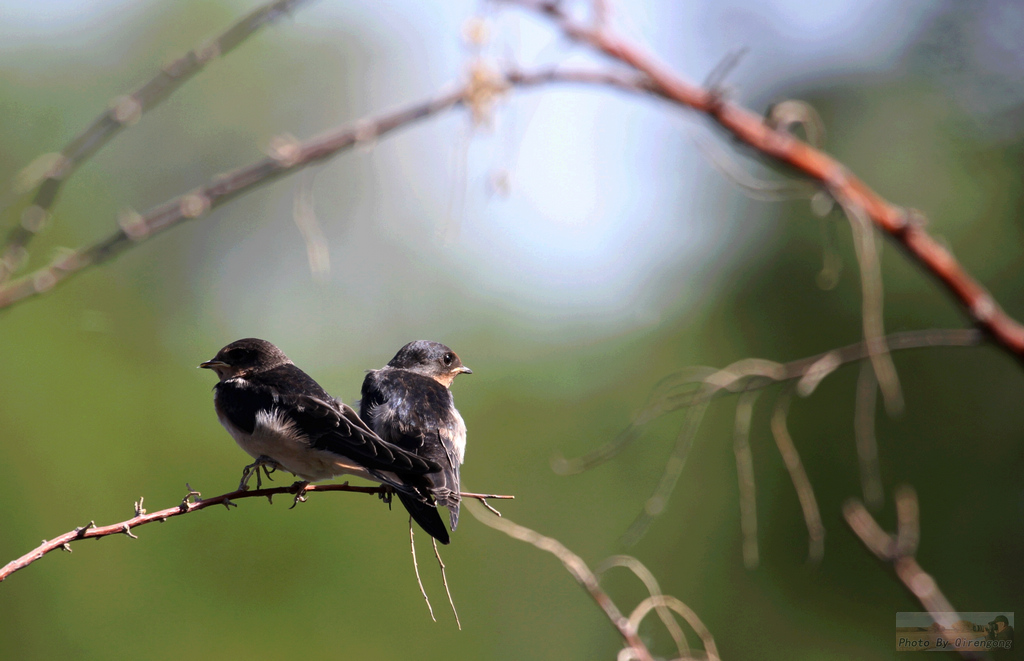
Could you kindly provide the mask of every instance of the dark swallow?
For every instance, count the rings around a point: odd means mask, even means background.
[[[258,479],[260,467],[283,468],[307,482],[326,480],[342,474],[355,475],[392,486],[397,490],[410,490],[399,476],[420,476],[442,469],[438,463],[382,440],[361,420],[353,409],[330,395],[315,381],[295,365],[275,345],[261,339],[247,338],[232,343],[220,350],[214,358],[198,366],[216,371],[220,381],[215,386],[215,406],[219,420],[243,450],[257,460],[244,471],[240,489],[245,489],[254,468]]]
[[[473,373],[450,348],[437,342],[415,341],[404,346],[384,368],[369,371],[363,383],[360,415],[381,438],[426,460],[441,465],[441,470],[420,476],[408,482],[416,491],[398,492],[400,500],[421,527],[442,543],[448,543],[448,533],[437,511],[437,505],[448,507],[452,532],[457,528],[460,502],[459,468],[465,458],[466,428],[462,417],[455,407],[449,388],[457,375]]]

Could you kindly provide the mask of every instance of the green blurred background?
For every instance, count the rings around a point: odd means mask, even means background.
[[[553,89],[510,95],[485,127],[454,111],[236,200],[0,316],[0,564],[77,525],[125,520],[141,495],[150,511],[179,503],[187,482],[208,496],[231,490],[248,460],[218,424],[212,408],[212,375],[194,366],[239,336],[271,339],[334,394],[353,404],[365,369],[383,365],[404,342],[419,338],[444,341],[475,371],[453,387],[470,434],[464,488],[517,495],[499,507],[512,520],[557,538],[593,565],[611,553],[630,552],[704,619],[727,659],[890,659],[896,612],[921,609],[841,522],[840,505],[861,490],[852,428],[856,368],[844,368],[791,409],[790,428],[818,497],[828,534],[823,563],[808,566],[800,506],[769,432],[771,392],[756,410],[751,441],[756,464],[762,566],[749,572],[742,562],[730,399],[713,404],[667,509],[635,547],[618,542],[657,484],[682,417],[664,419],[613,461],[580,476],[558,477],[549,467],[554,454],[580,455],[610,440],[633,418],[659,379],[690,364],[721,366],[747,356],[789,361],[858,340],[861,290],[843,218],[817,219],[806,202],[752,202],[709,166],[690,139],[703,125],[668,105],[602,91]],[[483,526],[467,514],[443,557],[465,630],[457,631],[422,533],[419,564],[439,622],[431,623],[413,577],[404,515],[357,494],[328,494],[294,508],[252,500],[140,528],[137,535],[76,543],[73,553],[48,556],[0,585],[0,657],[14,659],[311,657],[542,659],[613,658],[620,644],[609,623],[553,557]],[[1016,318],[1024,318],[1022,241],[1023,13],[1018,3],[725,2],[680,4],[667,1],[617,7],[616,26],[648,43],[682,74],[700,81],[725,53],[745,45],[751,52],[730,79],[736,99],[755,109],[794,96],[812,102],[828,126],[828,149],[890,200],[925,211],[935,232]],[[542,21],[475,3],[339,3],[321,0],[261,33],[202,73],[83,167],[64,189],[51,226],[31,247],[32,265],[44,265],[58,247],[89,243],[112,231],[119,209],[144,210],[257,158],[275,135],[311,136],[333,126],[430,94],[479,54],[528,66],[560,61],[601,64],[558,39]],[[901,419],[879,418],[877,433],[887,501],[877,518],[892,528],[892,488],[905,482],[918,489],[922,520],[921,562],[961,611],[1024,611],[1021,366],[1002,352],[986,347],[920,351],[894,356],[908,403]],[[9,181],[39,154],[57,150],[114,98],[257,5],[251,2],[4,2],[0,14],[0,180]],[[896,249],[884,246],[887,328],[894,331],[965,324],[955,304]],[[296,200],[312,208],[326,238],[331,270],[314,275],[294,219]],[[833,223],[844,268],[833,291],[817,288],[823,223]],[[604,584],[626,612],[647,593],[621,569]],[[480,53],[462,41],[465,20],[486,18],[491,35]],[[640,631],[657,655],[671,655],[671,641],[653,616]]]

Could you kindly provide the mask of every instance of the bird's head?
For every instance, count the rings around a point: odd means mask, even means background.
[[[215,370],[221,381],[237,377],[244,377],[251,374],[271,369],[291,362],[280,349],[271,343],[261,339],[253,338],[246,338],[234,342],[221,349],[213,359],[201,363],[198,367]]]
[[[449,347],[437,342],[418,340],[405,345],[387,365],[391,367],[408,370],[434,379],[446,387],[450,387],[455,377],[460,374],[471,374],[472,370],[462,364],[461,359]]]

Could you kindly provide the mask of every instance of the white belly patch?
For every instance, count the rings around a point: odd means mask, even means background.
[[[294,423],[277,408],[257,412],[253,434],[248,433],[236,427],[225,417],[219,416],[220,422],[243,450],[255,459],[266,455],[298,477],[311,482],[329,479],[342,474],[350,474],[374,480],[366,470],[348,458],[328,451],[312,448],[306,436],[297,429]]]

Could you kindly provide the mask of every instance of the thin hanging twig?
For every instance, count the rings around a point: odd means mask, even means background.
[[[582,559],[557,540],[515,523],[505,518],[495,517],[487,513],[473,501],[468,501],[466,505],[469,512],[481,523],[498,530],[513,538],[526,542],[557,557],[576,581],[590,596],[605,614],[636,658],[642,661],[653,661],[653,657],[638,635],[635,629],[614,603],[610,597],[600,586],[596,576]]]
[[[433,611],[431,603],[423,585],[419,571],[414,540],[414,529],[412,517],[410,515],[409,522],[409,532],[410,546],[414,569],[419,588],[427,606],[432,621],[436,622],[436,618]]]
[[[435,556],[439,564],[442,579],[450,605],[456,620],[459,631],[462,629],[458,613],[453,601],[446,575],[446,567],[441,557],[436,539],[432,539],[432,542]]]
[[[808,561],[814,563],[820,562],[824,554],[825,529],[823,525],[813,488],[788,429],[787,420],[789,406],[791,399],[791,390],[787,389],[780,394],[776,402],[771,421],[771,430],[777,446],[789,473],[800,503],[808,533]]]

